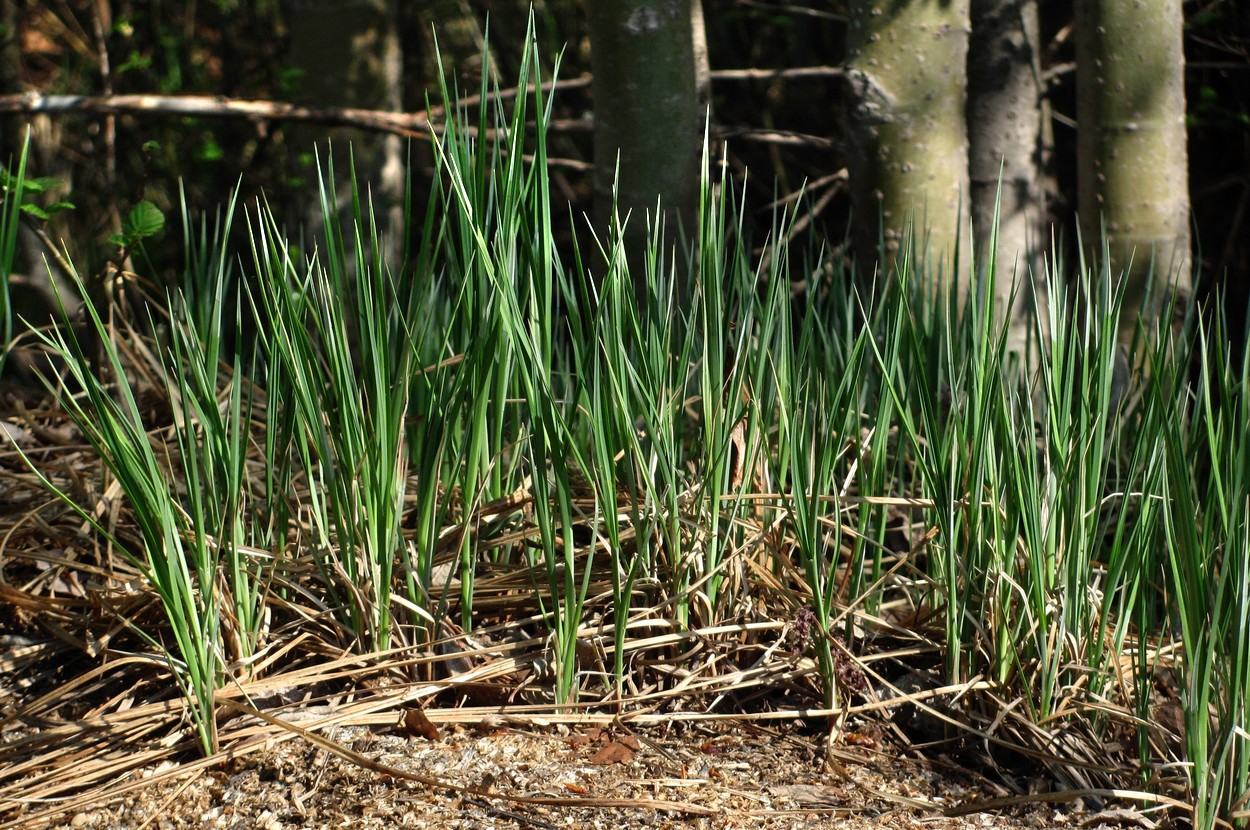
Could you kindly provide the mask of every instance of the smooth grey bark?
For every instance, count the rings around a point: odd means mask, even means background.
[[[1046,287],[1042,268],[1044,200],[1041,163],[1042,95],[1038,9],[1036,0],[971,0],[971,34],[968,61],[968,90],[967,113],[972,227],[980,273],[987,265],[998,204],[995,285],[996,306],[1008,326],[1008,349],[1022,352],[1039,320],[1046,321]],[[1036,305],[1038,318],[1032,315]]]
[[[688,234],[696,229],[704,130],[708,97],[708,69],[701,0],[588,0],[595,117],[594,144],[595,227],[601,232],[608,227],[615,188],[618,217],[631,213],[626,240],[634,276],[640,246],[644,241],[648,214],[654,222],[658,202],[662,209],[669,239],[676,233],[678,220]]]
[[[402,111],[402,57],[398,33],[397,0],[287,0],[284,9],[288,29],[290,66],[302,70],[295,103],[396,111]],[[340,213],[350,208],[349,160],[353,158],[362,193],[369,193],[379,217],[398,231],[402,210],[405,181],[403,144],[398,136],[379,136],[345,128],[298,128],[287,133],[298,152],[320,151],[323,165],[326,161],[327,138],[331,144],[338,187],[336,195]],[[319,212],[315,198],[304,202],[312,228],[319,228]],[[310,171],[311,187],[316,185],[315,171]],[[392,233],[392,243],[397,243],[398,233]]]
[[[916,229],[916,244],[928,262],[924,275],[935,285],[947,285],[952,277],[966,287],[967,275],[953,273],[954,255],[967,231],[969,191],[965,110],[970,0],[851,0],[848,33],[848,136],[852,163],[851,192],[857,219],[857,246],[862,262],[876,260],[878,227],[884,235],[886,261],[882,270],[890,268],[910,221]]]
[[[1127,346],[1133,336],[1139,307],[1149,321],[1159,313],[1159,299],[1145,296],[1152,266],[1157,280],[1174,281],[1176,289],[1186,295],[1192,290],[1187,147],[1181,0],[1079,0],[1077,7],[1077,56],[1079,209],[1085,249],[1098,253],[1104,228],[1109,245],[1112,274],[1125,276],[1125,304],[1119,334],[1120,345]]]

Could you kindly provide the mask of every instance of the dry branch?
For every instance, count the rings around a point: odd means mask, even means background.
[[[446,107],[436,106],[421,112],[409,113],[331,106],[306,106],[273,100],[233,99],[218,95],[196,94],[171,95],[135,94],[88,96],[82,95],[47,95],[36,92],[0,96],[0,113],[28,115],[40,114],[143,115],[289,121],[351,127],[373,132],[391,133],[416,138],[428,137],[432,118],[441,119]],[[814,66],[783,69],[739,69],[711,72],[713,80],[726,81],[840,77],[843,71],[839,67]],[[551,81],[542,85],[543,90],[582,88],[590,84],[589,76],[584,76],[566,81]],[[589,121],[571,121],[551,124],[557,129],[591,129]],[[516,97],[520,88],[499,91],[492,99],[504,100]],[[479,95],[459,100],[461,106],[475,106],[481,103]]]
[[[97,115],[145,114],[150,115],[245,118],[255,120],[281,120],[324,124],[332,126],[349,126],[371,131],[394,133],[415,137],[426,137],[431,121],[426,113],[408,114],[374,110],[337,107],[311,107],[264,100],[244,100],[205,95],[119,95],[105,96],[49,95],[33,92],[14,95],[0,96],[0,112],[23,114],[68,114],[75,113]]]
[[[762,69],[754,68],[712,71],[711,78],[718,81],[731,80],[791,80],[817,78],[840,78],[845,73],[841,67],[823,66],[812,66],[810,67],[796,67],[781,69]]]

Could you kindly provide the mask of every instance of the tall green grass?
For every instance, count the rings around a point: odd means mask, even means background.
[[[18,232],[26,181],[26,168],[29,146],[29,135],[28,131],[15,166],[11,164],[0,169],[3,174],[0,184],[0,371],[2,371],[7,358],[13,334],[13,316],[10,289],[13,266],[17,251]]]
[[[1250,471],[1250,388],[1244,355],[1234,359],[1219,318],[1191,333],[1201,362],[1197,380],[1191,388],[1170,354],[1156,365],[1157,378],[1152,391],[1189,415],[1168,420],[1163,437],[1166,473],[1163,477],[1163,510],[1173,625],[1179,628],[1185,654],[1178,666],[1184,709],[1184,739],[1198,826],[1210,827],[1230,814],[1242,825],[1249,815],[1244,807],[1250,788],[1250,755],[1247,732],[1250,697]]]
[[[263,209],[253,222],[251,234],[261,349],[276,369],[277,383],[271,385],[269,404],[293,407],[289,439],[310,487],[311,545],[325,585],[331,590],[338,620],[362,650],[386,651],[392,640],[394,567],[406,548],[399,525],[407,474],[406,431],[409,379],[418,361],[404,293],[385,257],[382,237],[372,210],[361,201],[360,188],[352,176],[350,226],[341,225],[332,199],[333,185],[323,180],[320,190],[324,221],[318,249],[304,261],[296,261],[272,214]],[[288,453],[292,448],[277,446],[274,453]]]
[[[61,326],[33,333],[66,367],[64,375],[44,374],[44,381],[79,427],[126,498],[138,539],[113,538],[92,507],[57,487],[29,460],[46,485],[127,557],[158,596],[167,626],[157,629],[124,618],[122,622],[163,653],[172,674],[189,705],[190,719],[205,754],[218,751],[214,693],[232,680],[245,676],[261,635],[264,596],[262,556],[245,545],[251,539],[246,459],[250,436],[246,394],[237,351],[223,374],[222,338],[230,329],[221,319],[228,284],[223,257],[216,256],[208,273],[186,273],[187,281],[207,277],[213,286],[212,311],[198,326],[185,293],[170,293],[170,343],[155,355],[141,349],[142,336],[89,299],[83,300],[89,342],[99,342],[101,363],[88,356],[64,305]],[[170,405],[173,429],[153,428],[140,398],[155,390]],[[205,263],[196,254],[197,242],[188,236],[189,262]],[[225,228],[218,224],[210,244],[225,245]],[[80,276],[71,275],[83,298],[92,296]],[[233,340],[238,343],[237,319]]]
[[[1246,373],[1215,309],[1189,310],[1178,328],[1147,323],[1129,356],[1115,352],[1123,298],[1105,264],[1050,260],[1045,276],[1053,302],[1025,361],[1009,353],[992,287],[1000,263],[987,262],[970,297],[940,289],[925,251],[914,241],[875,282],[858,284],[840,266],[792,241],[794,215],[778,214],[765,238],[754,240],[731,182],[706,162],[698,224],[687,240],[649,218],[647,249],[634,256],[619,218],[584,247],[557,245],[547,167],[546,128],[552,108],[532,39],[519,81],[530,92],[505,105],[487,76],[476,115],[455,106],[434,133],[435,184],[422,204],[410,188],[403,229],[380,227],[359,181],[344,214],[334,204],[336,170],[327,169],[320,192],[325,221],[309,246],[294,246],[266,204],[248,209],[246,256],[227,254],[234,209],[210,230],[187,219],[186,285],[169,300],[169,324],[144,328],[159,337],[156,375],[138,361],[139,327],[109,329],[105,308],[86,307],[108,363],[94,367],[67,326],[42,337],[69,369],[50,382],[122,487],[139,531],[132,557],[163,602],[169,637],[150,631],[190,702],[204,751],[214,751],[214,694],[272,642],[268,619],[297,597],[326,637],[369,658],[535,612],[544,625],[554,704],[590,697],[619,706],[631,687],[630,638],[657,629],[700,642],[710,628],[764,617],[814,623],[794,647],[796,664],[814,667],[814,693],[835,710],[857,692],[840,666],[884,632],[906,638],[952,682],[986,681],[991,692],[961,711],[998,725],[1002,701],[1028,716],[1034,740],[1058,743],[1079,726],[1094,752],[1129,725],[1137,730],[1138,776],[1163,782],[1174,768],[1150,715],[1169,672],[1181,679],[1186,773],[1199,827],[1242,816],[1250,764],[1244,741],[1248,677]],[[173,431],[149,422],[134,390],[154,377],[171,406]],[[481,608],[483,585],[502,574],[521,574],[507,614]],[[685,667],[713,671],[715,655]],[[610,666],[589,658],[599,642]]]

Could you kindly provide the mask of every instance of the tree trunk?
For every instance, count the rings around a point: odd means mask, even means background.
[[[967,113],[972,225],[980,273],[988,264],[997,201],[998,215],[995,285],[996,305],[1009,327],[1008,347],[1022,352],[1036,323],[1032,311],[1035,303],[1041,320],[1046,321],[1046,288],[1042,267],[1044,199],[1040,158],[1042,121],[1038,10],[1036,0],[971,0],[972,29],[968,60],[968,96]],[[1014,286],[1016,300],[1009,306]]]
[[[914,223],[917,249],[926,257],[925,277],[935,285],[950,283],[961,233],[967,235],[969,190],[965,112],[969,17],[969,0],[851,0],[848,35],[849,135],[852,164],[852,198],[858,221],[858,249],[862,262],[876,259],[878,226],[883,232],[887,269],[897,254],[906,228]],[[966,286],[967,276],[956,274],[959,283]]]
[[[399,42],[396,0],[288,0],[285,9],[289,35],[289,63],[301,71],[296,103],[402,111],[402,55]],[[340,213],[350,208],[349,159],[353,157],[362,193],[369,192],[382,225],[391,223],[393,250],[398,242],[405,182],[403,144],[397,136],[377,136],[350,129],[299,128],[290,131],[287,138],[299,152],[312,152],[315,144],[325,165],[328,137],[332,148]],[[312,228],[318,230],[320,217],[316,199],[304,196],[301,205]],[[309,180],[315,188],[316,171],[309,170]]]
[[[18,27],[19,17],[17,0],[5,0],[0,6],[0,95],[21,92],[22,58]],[[7,116],[0,119],[0,165],[8,165],[11,159],[16,157],[15,148],[20,147],[23,137],[19,128],[22,120],[20,116]]]
[[[666,221],[668,239],[674,239],[677,220],[688,234],[696,231],[702,143],[708,97],[708,73],[701,0],[590,0],[588,4],[595,110],[595,223],[600,232],[608,227],[615,188],[618,216],[632,213],[627,239],[632,274],[639,263],[649,213],[654,221],[658,199]]]
[[[17,114],[0,117],[0,166],[14,171],[29,131],[30,141],[26,175],[57,180],[55,198],[66,198],[74,188],[73,167],[62,148],[70,142],[64,136],[74,128],[62,120],[45,114],[28,115]],[[67,275],[58,267],[56,259],[47,255],[42,242],[25,222],[18,229],[18,249],[12,266],[13,274],[18,276],[10,286],[11,310],[18,312],[11,321],[17,331],[23,329],[18,318],[24,318],[34,325],[42,325],[56,318],[55,288],[69,305],[76,292]],[[14,0],[2,0],[0,6],[0,95],[42,91],[36,80],[28,77],[22,51],[23,27],[28,5]],[[50,240],[69,236],[64,217],[57,217],[47,227]],[[57,45],[48,45],[51,50],[37,55],[49,64],[65,60]],[[48,87],[54,75],[44,79],[43,86]]]
[[[1149,321],[1159,313],[1158,297],[1148,298],[1146,292],[1152,261],[1156,281],[1175,281],[1177,290],[1186,296],[1192,288],[1182,32],[1183,24],[1181,0],[1081,0],[1077,4],[1077,56],[1079,201],[1084,247],[1098,253],[1103,228],[1109,241],[1112,273],[1126,279],[1124,312],[1119,333],[1120,345],[1127,346],[1133,335],[1139,308]]]

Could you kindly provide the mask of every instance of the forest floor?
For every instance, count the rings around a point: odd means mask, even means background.
[[[400,727],[385,729],[353,726],[331,729],[325,736],[345,751],[337,753],[299,739],[276,742],[261,752],[182,775],[146,771],[159,781],[108,801],[61,815],[51,826],[137,830],[187,828],[358,828],[518,828],[838,828],[842,830],[921,830],[1157,826],[1145,816],[1121,810],[1097,813],[1029,800],[997,811],[949,815],[959,805],[1001,794],[1002,789],[965,764],[907,758],[873,745],[824,749],[820,738],[800,731],[682,724],[667,730],[592,730],[495,724],[456,726],[422,738]],[[451,785],[441,791],[402,776],[436,778]],[[493,791],[495,799],[467,792],[464,788]],[[523,793],[532,799],[529,803],[508,796]]]
[[[54,499],[12,451],[0,454],[0,830],[70,827],[118,830],[333,828],[503,828],[838,828],[842,830],[919,830],[1136,827],[1165,830],[1167,820],[1058,791],[1054,769],[1068,764],[1092,769],[1117,752],[1104,735],[1080,743],[1067,733],[1017,729],[1011,707],[948,744],[935,742],[951,731],[907,711],[925,700],[940,709],[953,696],[933,664],[937,649],[879,642],[874,665],[903,687],[865,685],[844,712],[847,719],[836,746],[826,746],[824,720],[799,720],[818,697],[815,663],[794,646],[786,619],[749,619],[734,629],[734,643],[699,632],[699,645],[719,649],[706,675],[668,673],[683,636],[658,636],[643,654],[670,655],[638,671],[644,688],[665,691],[618,716],[604,704],[563,716],[536,671],[547,641],[537,632],[487,641],[487,625],[473,633],[482,644],[475,654],[453,634],[431,654],[407,660],[406,683],[397,684],[386,665],[343,653],[312,614],[297,635],[288,630],[252,680],[219,690],[220,755],[201,761],[184,701],[175,694],[165,663],[125,632],[158,619],[156,602],[126,560],[84,533],[82,517]],[[54,412],[47,426],[23,412],[21,424],[39,424],[47,444],[30,439],[29,453],[66,478],[65,488],[101,477],[79,434],[51,432],[65,417]],[[511,620],[521,619],[517,574],[492,571],[476,583],[481,606]],[[997,729],[1018,752],[978,755],[978,741]],[[116,493],[88,501],[110,518],[119,511]],[[530,706],[501,706],[530,687],[538,697]],[[726,717],[724,700],[753,702],[747,713]],[[1106,797],[1137,798],[1095,783]],[[419,699],[430,705],[428,718],[409,706]],[[25,427],[0,421],[12,436]],[[1045,755],[1029,737],[1048,741]],[[888,647],[905,656],[884,660]]]

